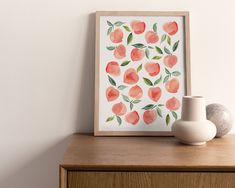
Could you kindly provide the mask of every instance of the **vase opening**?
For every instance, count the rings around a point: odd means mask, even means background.
[[[185,96],[183,97],[182,114],[182,119],[188,121],[192,121],[205,120],[206,118],[205,104],[205,100],[203,96]]]
[[[182,98],[189,99],[201,99],[205,97],[201,96],[185,96]]]

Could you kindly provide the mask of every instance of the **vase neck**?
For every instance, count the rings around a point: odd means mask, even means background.
[[[206,120],[206,116],[205,99],[203,97],[199,97],[187,96],[185,97],[183,97],[182,114],[181,117],[182,115],[181,119],[187,121],[195,121]]]

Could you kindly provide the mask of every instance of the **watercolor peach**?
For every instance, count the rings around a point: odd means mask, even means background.
[[[125,116],[125,118],[126,122],[130,123],[134,125],[136,125],[138,122],[140,118],[139,119],[139,115],[137,111],[133,111],[129,113]]]
[[[155,76],[159,74],[160,70],[160,65],[158,63],[150,62],[148,63],[147,63],[144,65],[145,69],[148,73],[150,76]]]
[[[165,55],[163,62],[164,60],[164,63],[167,67],[172,68],[174,65],[175,67],[175,65],[177,62],[177,56],[173,55],[167,55],[166,57]]]
[[[124,105],[121,101],[120,103],[117,103],[113,105],[112,110],[112,111],[115,115],[120,116],[124,115],[127,111],[127,109],[125,105],[125,103]]]
[[[175,21],[173,22],[168,22],[163,25],[163,30],[170,35],[172,35],[176,34],[178,30],[178,26],[176,22]]]
[[[110,40],[114,43],[118,43],[122,42],[123,36],[123,31],[119,28],[116,29],[112,32],[110,34]]]
[[[174,78],[170,80],[166,82],[166,83],[165,87],[168,92],[173,93],[177,93],[179,88],[179,80],[176,78]]]
[[[145,23],[137,20],[131,22],[131,27],[135,34],[141,34],[145,31],[145,27],[146,27]]]
[[[122,59],[122,58],[126,57],[126,50],[125,46],[121,44],[122,45],[117,46],[114,51],[114,57],[118,59]]]
[[[111,86],[107,88],[106,91],[106,97],[108,101],[112,101],[116,100],[119,96],[119,91],[113,87]]]
[[[151,87],[153,88],[149,88],[148,93],[148,97],[149,95],[150,99],[156,102],[160,99],[162,92],[160,87]]]
[[[129,96],[135,99],[140,99],[141,98],[143,94],[143,90],[141,88],[141,86],[140,88],[137,84],[136,86],[131,87],[129,91]]]
[[[144,55],[144,50],[136,48],[132,49],[131,53],[131,57],[132,61],[139,61],[143,59]]]
[[[178,110],[180,106],[180,102],[177,98],[173,97],[169,99],[166,101],[166,108],[173,111]]]
[[[106,72],[113,76],[119,76],[120,74],[120,69],[119,64],[115,61],[110,61],[112,62],[108,62],[108,64],[106,66]]]
[[[146,110],[143,115],[143,119],[146,124],[150,124],[154,122],[156,120],[157,116],[156,111],[154,110]]]
[[[139,81],[139,77],[135,69],[134,68],[130,68],[126,70],[124,74],[124,83],[130,84],[133,85],[131,84],[135,84]]]
[[[145,39],[148,44],[153,44],[159,41],[159,36],[157,35],[158,34],[152,31],[149,31],[145,33]]]

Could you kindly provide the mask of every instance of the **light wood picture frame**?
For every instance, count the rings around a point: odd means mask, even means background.
[[[96,13],[96,49],[95,72],[95,99],[94,122],[94,136],[171,136],[171,124],[180,117],[182,96],[191,94],[190,63],[190,44],[189,21],[189,12],[175,11],[162,12],[152,11],[100,11]]]

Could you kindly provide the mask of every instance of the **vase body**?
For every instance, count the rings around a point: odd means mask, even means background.
[[[214,124],[206,119],[206,113],[205,100],[203,97],[199,96],[185,96],[183,97],[182,108],[181,119],[180,119],[173,123],[172,127],[172,131],[173,135],[179,139],[182,142],[186,144],[193,145],[202,145],[206,143],[207,141],[211,140],[215,137],[216,133],[216,128]]]

